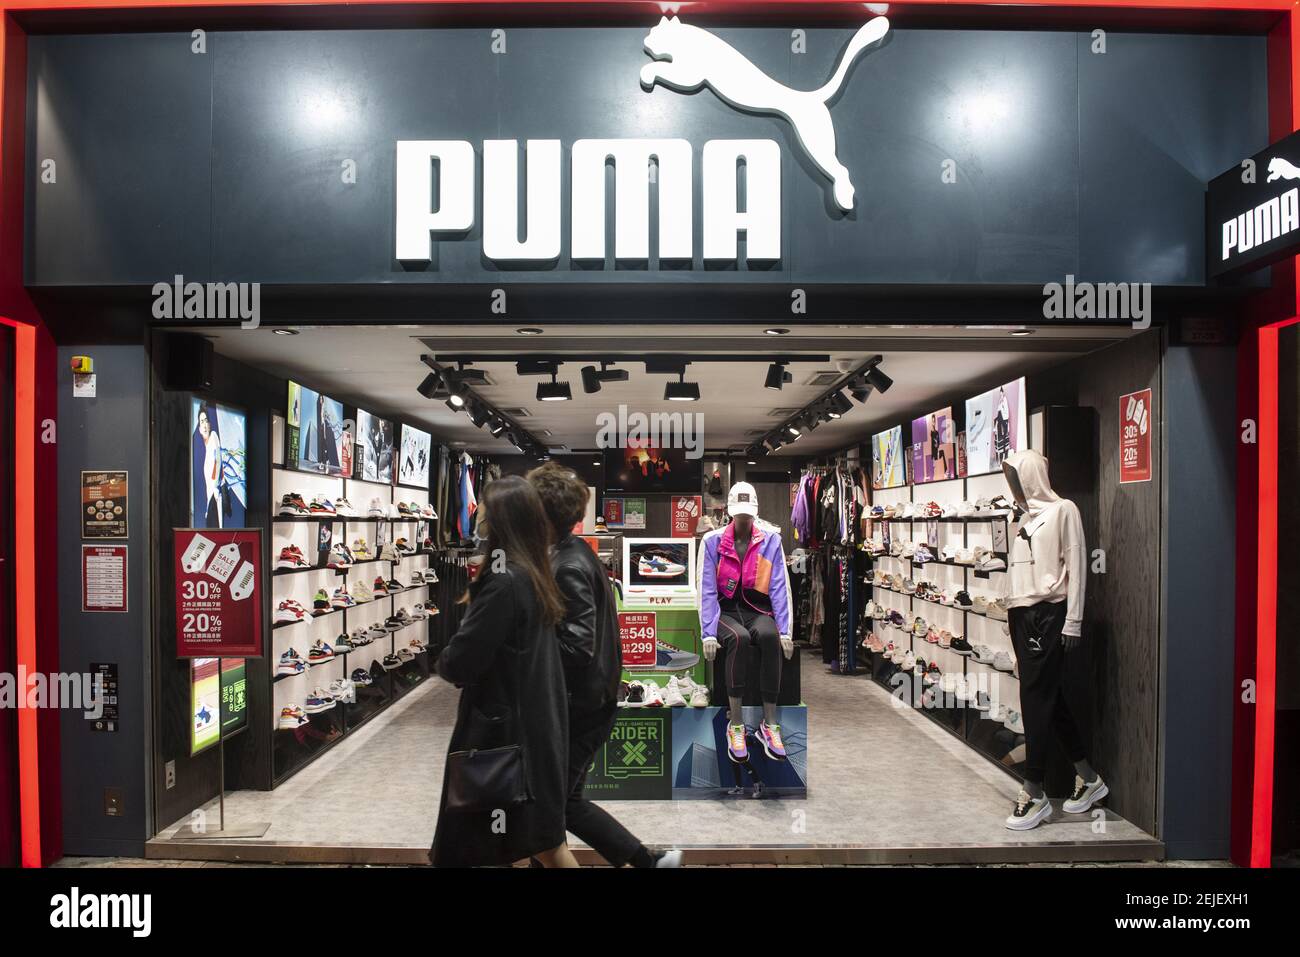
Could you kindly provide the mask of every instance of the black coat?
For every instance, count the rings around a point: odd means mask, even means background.
[[[504,572],[494,573],[485,567],[482,579],[473,585],[468,613],[438,659],[437,670],[443,678],[463,688],[448,752],[521,744],[531,800],[494,816],[493,812],[450,812],[446,810],[446,776],[430,861],[436,866],[479,866],[508,864],[558,846],[565,841],[564,809],[567,790],[567,714],[564,678],[554,628],[541,622],[538,604],[528,574],[511,563]],[[518,728],[505,740],[485,731],[485,717],[509,714],[513,704]]]
[[[606,714],[617,703],[617,690],[621,674],[621,647],[616,606],[611,585],[593,550],[584,540],[569,534],[553,548],[552,568],[566,603],[565,619],[555,627],[560,646],[569,699],[571,722],[582,726],[584,719]]]

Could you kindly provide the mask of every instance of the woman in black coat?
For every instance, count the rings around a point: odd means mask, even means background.
[[[565,838],[565,807],[568,789],[568,730],[565,679],[553,625],[563,616],[564,604],[549,568],[549,526],[536,491],[523,478],[512,476],[493,481],[485,490],[478,522],[478,532],[487,531],[487,546],[479,575],[470,589],[469,609],[458,630],[439,657],[436,670],[445,679],[463,688],[448,753],[518,744],[522,750],[530,799],[525,803],[492,811],[447,811],[446,774],[430,861],[440,867],[503,865],[534,858],[546,866],[577,867]]]

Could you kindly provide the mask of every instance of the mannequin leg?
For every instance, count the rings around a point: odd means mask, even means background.
[[[732,725],[743,724],[742,698],[747,679],[747,674],[749,633],[743,624],[728,614],[721,614],[718,623],[718,636],[719,642],[726,656],[723,677],[728,696],[729,712],[728,718]]]
[[[777,725],[777,701],[780,685],[784,658],[775,621],[766,615],[757,615],[747,624],[760,653],[760,690],[763,703],[764,721],[770,725]]]
[[[1023,788],[1033,799],[1042,797],[1047,758],[1060,692],[1063,651],[1060,646],[1059,627],[1054,636],[1050,635],[1050,605],[1045,603],[1029,608],[1010,609],[1009,624],[1020,673],[1020,701],[1022,717],[1025,726],[1026,754]]]

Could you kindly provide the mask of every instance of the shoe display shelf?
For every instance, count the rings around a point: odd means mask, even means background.
[[[885,586],[876,586],[869,575],[864,583],[869,589],[870,601],[901,613],[907,627],[897,628],[880,619],[870,619],[872,629],[886,647],[892,641],[901,654],[911,651],[915,659],[937,664],[941,673],[954,672],[962,682],[969,678],[990,700],[1019,712],[1019,680],[1012,674],[928,641],[909,630],[916,618],[964,637],[973,646],[985,644],[995,651],[1013,653],[1006,621],[970,607],[951,605]],[[1013,776],[1023,767],[1023,735],[992,719],[972,701],[960,700],[937,684],[927,684],[917,665],[909,672],[859,642],[857,651],[867,659],[873,680]],[[981,546],[993,551],[995,522],[1003,526],[999,542],[1009,541],[1012,511],[996,509],[967,516],[888,518],[873,521],[873,540],[883,542],[887,523],[890,541],[923,542],[935,552],[949,545],[972,549]],[[981,571],[973,565],[940,558],[920,563],[887,552],[873,556],[873,565],[895,575],[932,580],[948,597],[963,589],[973,598],[980,593],[992,597],[1002,594],[1004,570]],[[873,504],[939,501],[945,503],[1005,494],[1005,479],[998,473],[874,492]],[[938,524],[936,540],[930,543],[927,526],[931,522]],[[924,568],[936,565],[936,574],[926,575]],[[997,556],[1007,561],[1006,551],[996,551]]]
[[[291,648],[305,659],[318,640],[334,647],[337,636],[366,630],[396,615],[398,609],[430,599],[432,583],[409,584],[412,571],[426,572],[440,550],[421,548],[396,560],[375,557],[334,569],[325,564],[329,553],[320,547],[327,526],[331,541],[351,546],[361,537],[376,556],[384,543],[403,537],[418,544],[426,533],[436,540],[436,520],[413,516],[399,518],[314,514],[272,517],[268,545],[268,567],[273,569],[284,546],[295,544],[312,567],[274,570],[270,577],[268,620],[272,622],[267,655],[272,684],[273,786],[277,786],[430,677],[429,653],[409,648],[410,638],[418,636],[428,645],[435,615],[413,621],[353,649],[336,651],[334,657],[294,675],[276,676],[279,660]],[[428,491],[287,469],[273,447],[271,503],[275,513],[285,493],[298,493],[308,504],[317,494],[332,502],[342,495],[363,513],[374,497],[386,506],[398,501],[428,503]],[[288,706],[304,707],[308,695],[316,689],[327,690],[335,681],[350,681],[355,670],[366,670],[373,683],[355,687],[355,701],[338,701],[326,710],[307,714],[307,723],[295,729],[280,728],[281,709]],[[352,589],[359,581],[370,587],[376,577],[401,580],[406,588],[361,603],[312,615],[312,601],[321,589],[330,600],[338,587]],[[310,610],[301,622],[275,623],[275,609],[288,597]],[[384,668],[383,659],[403,649],[412,651],[412,657],[394,668]]]

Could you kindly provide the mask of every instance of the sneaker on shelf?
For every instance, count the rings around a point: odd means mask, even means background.
[[[342,542],[338,542],[333,545],[327,565],[327,567],[334,569],[345,569],[351,567],[355,562],[353,555],[347,547]]]
[[[394,547],[397,553],[404,556],[409,556],[415,554],[415,549],[410,545],[408,540],[404,537],[400,537],[395,540]]]
[[[909,579],[904,579],[899,590],[906,594],[915,594],[918,588],[912,579],[908,578]]]
[[[928,643],[935,645],[940,644],[941,638],[939,630],[932,626],[925,632],[924,640]]]
[[[309,512],[313,515],[337,515],[336,508],[328,498],[321,494],[318,494],[313,497],[312,501],[309,505]]]
[[[425,603],[416,603],[412,609],[412,618],[416,620],[426,620],[428,616],[428,612],[425,606]]]
[[[973,599],[972,606],[973,610],[977,613],[985,615],[988,613],[989,599],[983,595],[978,595]]]
[[[1013,511],[1017,509],[1015,503],[1004,495],[998,495],[991,501],[989,506],[991,510],[998,511]]]
[[[695,684],[692,689],[689,699],[689,705],[693,708],[703,708],[709,706],[709,691],[703,684]]]
[[[970,517],[976,515],[976,509],[974,504],[969,501],[961,501],[957,507],[956,514],[960,517]]]
[[[385,619],[383,625],[387,632],[395,632],[404,626],[404,623],[401,619],[394,615]]]
[[[1000,702],[994,701],[988,711],[988,718],[999,723],[1005,723],[1007,717],[1009,712],[1006,706]]]
[[[346,633],[340,633],[334,640],[333,648],[336,653],[342,652],[345,653],[350,652],[353,648],[350,638]]]
[[[313,599],[313,615],[318,616],[325,614],[331,611],[330,596],[324,588],[317,590]]]
[[[939,667],[935,662],[931,661],[927,667],[924,676],[924,683],[929,686],[933,686],[939,682],[941,677],[941,673]]]
[[[620,689],[621,703],[628,707],[640,707],[644,705],[645,687],[640,681],[633,680],[628,682],[620,682]]]
[[[955,604],[964,609],[968,609],[972,607],[973,603],[971,597],[967,591],[963,589],[958,591],[955,597]]]
[[[288,545],[281,549],[276,565],[276,570],[286,570],[306,568],[310,566],[297,545]]]
[[[406,586],[395,578],[387,580],[386,585],[389,595],[405,590]]]
[[[761,721],[758,727],[756,736],[768,757],[773,760],[785,760],[787,755],[782,738],[779,724],[770,725],[765,721]]]
[[[282,708],[278,722],[278,729],[283,730],[295,730],[309,723],[309,719],[302,707],[294,705]]]
[[[1094,805],[1108,795],[1108,788],[1099,774],[1093,782],[1085,782],[1081,776],[1076,775],[1072,795],[1062,804],[1062,810],[1067,813],[1074,814],[1085,813]]]
[[[349,593],[346,584],[344,584],[335,589],[331,599],[331,607],[336,609],[343,608],[354,607],[357,603],[353,596]]]
[[[407,503],[398,501],[397,506],[398,516],[403,518],[411,516],[411,512],[410,507]]]
[[[295,492],[291,492],[283,494],[278,510],[278,516],[296,517],[310,514],[310,510],[300,494]]]
[[[995,657],[995,653],[988,645],[982,644],[974,645],[973,652],[974,659],[978,662],[984,664],[993,664]]]
[[[882,657],[886,660],[892,661],[896,650],[894,643],[891,640],[887,645],[882,653]]]
[[[411,624],[414,620],[404,607],[398,609],[394,616],[405,625]]]
[[[904,547],[902,542],[898,540],[894,540],[890,547],[890,555],[895,558],[902,557]]]
[[[408,648],[401,648],[396,651],[396,654],[403,664],[409,663],[414,660],[415,654]]]
[[[940,648],[945,649],[951,649],[951,645],[954,637],[952,633],[947,629],[939,629],[937,643]]]
[[[356,561],[368,561],[374,558],[366,539],[362,537],[359,537],[354,540],[351,550]]]
[[[388,597],[389,593],[387,583],[382,576],[377,576],[374,580],[372,587],[374,596],[377,598]]]
[[[355,689],[353,685],[345,679],[335,679],[326,689],[327,693],[337,701],[345,703],[355,703]]]
[[[309,663],[313,666],[321,664],[334,659],[334,649],[322,640],[318,639],[309,649],[308,658]]]
[[[673,676],[669,680],[665,689],[664,688],[662,699],[664,706],[671,707],[682,707],[686,706],[686,698],[683,694],[678,682],[677,677]]]
[[[440,610],[434,601],[430,600],[423,603],[423,607],[430,617],[440,614]]]
[[[371,642],[380,640],[388,635],[388,631],[382,624],[377,622],[367,628],[364,634]]]
[[[371,643],[371,640],[363,629],[357,629],[349,635],[349,643],[353,649],[362,647]]]
[[[997,571],[1005,571],[1007,566],[1005,560],[1001,557],[995,554],[991,554],[976,566],[978,570],[986,572]]]
[[[358,581],[350,586],[353,600],[358,604],[373,601],[374,597],[373,593],[370,588],[364,581]]]
[[[304,705],[304,710],[309,714],[318,713],[332,709],[336,703],[333,697],[323,689],[317,688],[307,695]]]
[[[964,636],[958,634],[952,636],[950,644],[950,649],[957,654],[964,656],[968,656],[972,654],[972,647]]]
[[[351,672],[350,679],[356,687],[366,687],[373,684],[373,678],[368,670],[361,668],[356,668]]]
[[[383,657],[382,662],[382,667],[387,671],[395,670],[401,666],[402,660],[396,655],[390,654]]]
[[[410,586],[413,587],[419,586],[424,584],[423,574],[418,570],[413,570],[410,576]]]
[[[1004,725],[1015,734],[1024,735],[1024,728],[1022,716],[1019,711],[1008,709]]]
[[[645,691],[645,700],[644,705],[647,707],[663,707],[664,703],[663,690],[655,680],[648,680],[644,683]]]
[[[284,599],[278,604],[274,619],[277,624],[301,622],[305,618],[307,613],[304,607],[294,599]]]
[[[339,516],[346,517],[356,517],[357,513],[354,507],[346,497],[340,496],[333,501],[334,509]]]
[[[280,657],[276,672],[277,677],[295,676],[303,673],[306,669],[308,663],[295,649],[290,648]]]
[[[959,548],[953,560],[956,564],[968,566],[974,564],[974,554],[972,550],[965,548]]]
[[[397,551],[392,543],[385,543],[381,548],[379,556],[380,560],[395,562],[400,561],[402,557]]]
[[[907,558],[913,558],[916,552],[917,546],[914,542],[905,542],[902,547],[902,557]]]
[[[430,567],[424,570],[425,584],[436,584],[440,581],[435,570]],[[431,547],[431,543],[427,543],[426,547]]]
[[[1031,830],[1051,817],[1051,806],[1050,801],[1045,794],[1034,800],[1023,788],[1018,795],[1011,815],[1006,818],[1005,823],[1006,828],[1014,830]]]
[[[902,662],[898,664],[903,671],[911,671],[915,668],[916,662],[916,656],[910,649],[904,654]]]
[[[736,763],[743,763],[747,761],[748,755],[746,740],[746,727],[742,724],[732,724],[728,723],[726,732],[729,758]]]
[[[921,508],[921,517],[926,518],[937,518],[942,516],[944,510],[937,502],[931,501],[924,504]]]
[[[924,618],[917,616],[913,621],[911,627],[911,631],[914,636],[920,637],[924,637],[928,630],[928,625]]]
[[[367,517],[372,518],[382,518],[386,517],[386,511],[384,506],[378,497],[371,497],[367,510]]]
[[[1008,621],[1008,610],[1006,606],[1006,599],[1002,598],[998,598],[989,602],[987,610],[988,617],[1002,621]]]
[[[385,512],[385,516],[390,519],[395,520],[401,518],[397,503],[391,503],[386,506]]]
[[[956,562],[958,555],[962,548],[954,543],[949,543],[940,549],[940,558],[945,561],[950,562]]]

